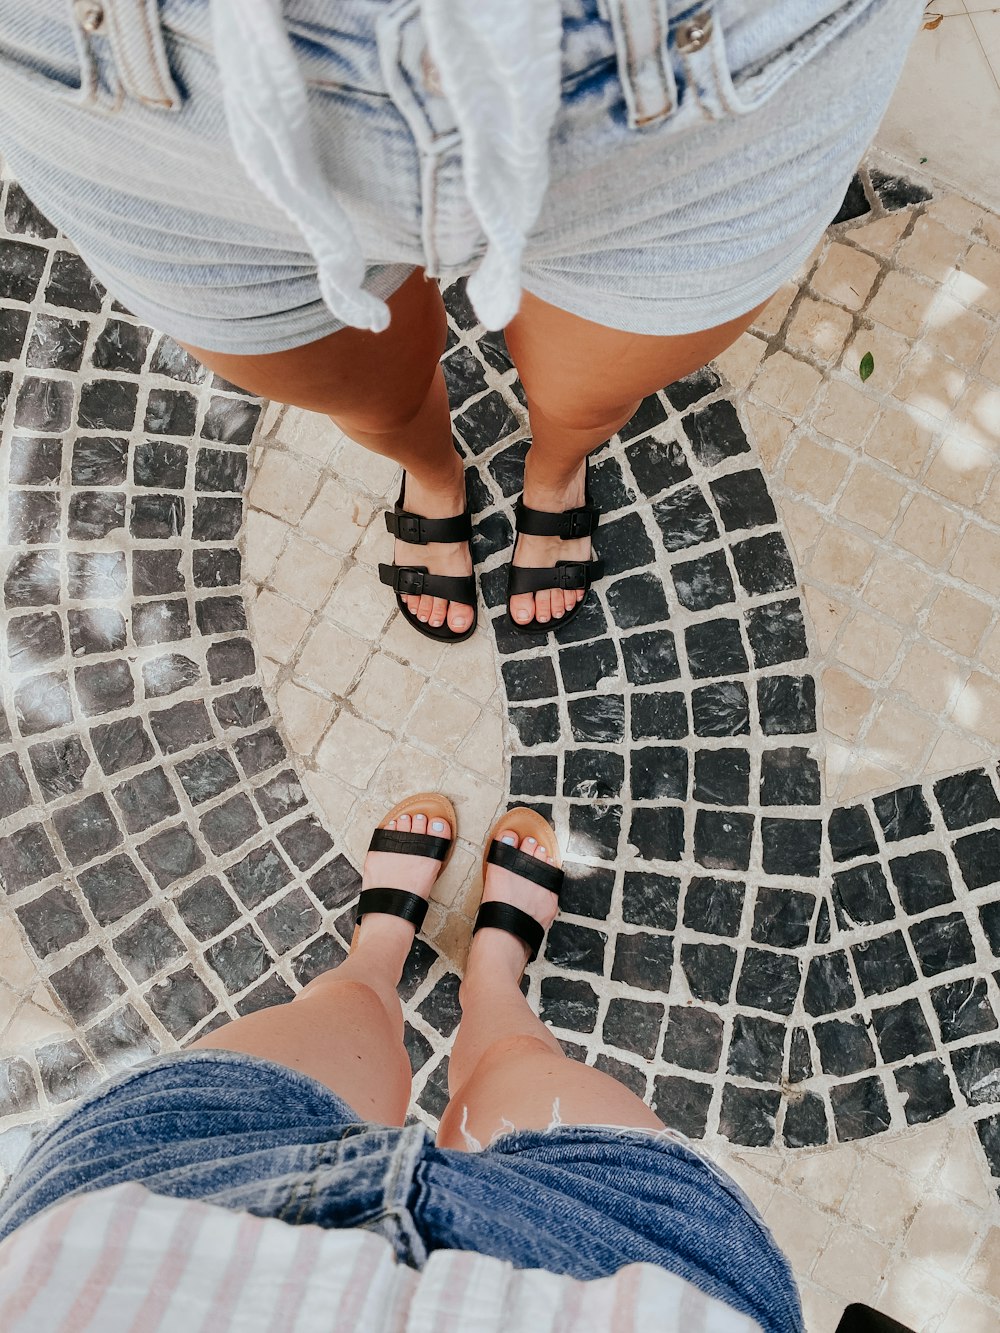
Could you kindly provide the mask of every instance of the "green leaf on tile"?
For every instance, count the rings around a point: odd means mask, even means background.
[[[866,381],[870,377],[874,370],[874,359],[871,352],[867,352],[861,359],[859,367],[859,374],[862,381]]]

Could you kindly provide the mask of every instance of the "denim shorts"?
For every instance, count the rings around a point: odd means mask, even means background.
[[[912,0],[563,0],[562,99],[550,140],[550,187],[523,254],[522,286],[557,307],[610,327],[643,334],[684,334],[735,318],[768,298],[807,257],[837,210],[851,176],[883,114],[923,6]],[[342,327],[320,296],[314,258],[287,214],[261,194],[239,164],[229,138],[211,40],[209,0],[102,0],[106,22],[90,34],[73,17],[92,8],[42,0],[0,0],[0,151],[37,205],[74,241],[95,273],[133,313],[184,342],[223,353],[266,353],[298,346]],[[487,247],[463,186],[463,148],[453,115],[429,71],[418,0],[285,0],[284,11],[309,91],[311,123],[324,172],[363,246],[369,290],[385,298],[417,267],[447,282],[471,271]],[[711,39],[695,51],[678,49],[683,24],[711,15]]]
[[[603,1278],[636,1261],[657,1264],[757,1320],[767,1333],[801,1333],[803,1327],[797,1291],[786,1261],[753,1207],[730,1178],[671,1136],[593,1126],[507,1133],[480,1153],[438,1148],[423,1125],[389,1128],[359,1122],[351,1108],[322,1084],[278,1064],[228,1051],[202,1050],[164,1056],[112,1079],[35,1140],[0,1201],[0,1240],[42,1210],[73,1195],[135,1181],[157,1193],[204,1201],[297,1225],[370,1229],[392,1243],[398,1260],[418,1269],[434,1249],[474,1251],[510,1262],[517,1268],[540,1268],[579,1279]]]

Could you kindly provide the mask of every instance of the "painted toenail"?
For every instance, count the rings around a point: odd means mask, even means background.
[[[537,850],[540,854],[545,855],[546,853],[546,847],[539,845]]]
[[[504,835],[501,840],[504,844],[511,845],[516,845],[516,838],[512,835]]]
[[[434,831],[439,833],[443,831],[445,826],[442,820],[437,819],[433,821],[431,826]]]

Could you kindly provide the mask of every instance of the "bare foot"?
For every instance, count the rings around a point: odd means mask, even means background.
[[[428,518],[446,518],[462,514],[466,506],[464,470],[456,454],[456,471],[451,486],[444,488],[423,486],[412,473],[407,473],[403,506],[407,511]],[[468,543],[431,543],[420,545],[396,540],[394,560],[399,566],[424,566],[432,573],[454,576],[468,575],[473,572]],[[469,628],[473,618],[473,608],[468,605],[425,594],[420,596],[404,595],[403,600],[409,611],[423,623],[439,628],[447,621],[448,627],[458,634]]]
[[[590,559],[592,547],[590,538],[566,540],[556,537],[547,537],[518,534],[513,560],[514,565],[520,567],[554,567],[560,560],[585,561]],[[557,588],[515,595],[510,600],[510,614],[517,624],[528,626],[534,619],[541,625],[560,620],[586,595],[583,589],[565,590]],[[527,507],[559,513],[585,505],[586,465],[584,460],[577,474],[567,486],[559,489],[541,489],[530,481],[530,468],[526,465],[525,482],[523,499]]]
[[[428,900],[432,888],[441,870],[441,862],[426,856],[380,851],[369,851],[366,856],[362,874],[362,889],[375,888],[400,888]],[[404,814],[384,825],[386,829],[426,834],[451,839],[452,831],[449,822],[439,817],[428,818],[426,814],[418,813],[412,816]],[[355,936],[355,943],[370,925],[389,923],[407,928],[412,933],[412,927],[400,918],[389,918],[382,914],[373,913],[364,917]]]
[[[556,894],[502,867],[487,863],[482,903],[497,901],[510,904],[521,909],[547,930],[558,913],[558,898]],[[528,962],[529,949],[521,940],[505,931],[485,926],[475,934],[470,951],[467,972],[480,965],[495,968],[498,964],[507,968],[518,979]],[[530,836],[519,843],[518,835],[507,828],[499,833],[497,840],[520,849],[526,854],[552,865],[557,864],[550,850]]]

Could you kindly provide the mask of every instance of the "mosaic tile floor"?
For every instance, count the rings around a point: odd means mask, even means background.
[[[457,797],[463,837],[404,984],[419,1114],[440,1112],[461,957],[474,905],[473,848],[505,798],[535,804],[554,817],[573,869],[564,910],[531,977],[532,995],[570,1052],[628,1081],[671,1123],[714,1144],[791,1250],[813,1329],[832,1328],[846,1299],[869,1299],[920,1329],[992,1329],[1000,1316],[1000,1176],[1000,801],[996,758],[1000,732],[1000,476],[998,472],[1000,223],[954,197],[932,197],[872,163],[807,268],[718,365],[658,393],[596,458],[592,476],[608,578],[559,641],[511,636],[498,616],[526,423],[503,339],[478,330],[459,286],[448,291],[451,330],[445,364],[476,522],[476,561],[493,631],[444,652],[411,633],[373,578],[395,471],[313,416],[250,401],[116,307],[11,181],[0,197],[0,482],[6,512],[4,730],[0,746],[0,1165],[9,1170],[34,1128],[101,1075],[280,998],[341,956],[370,816],[408,789],[439,785]]]

